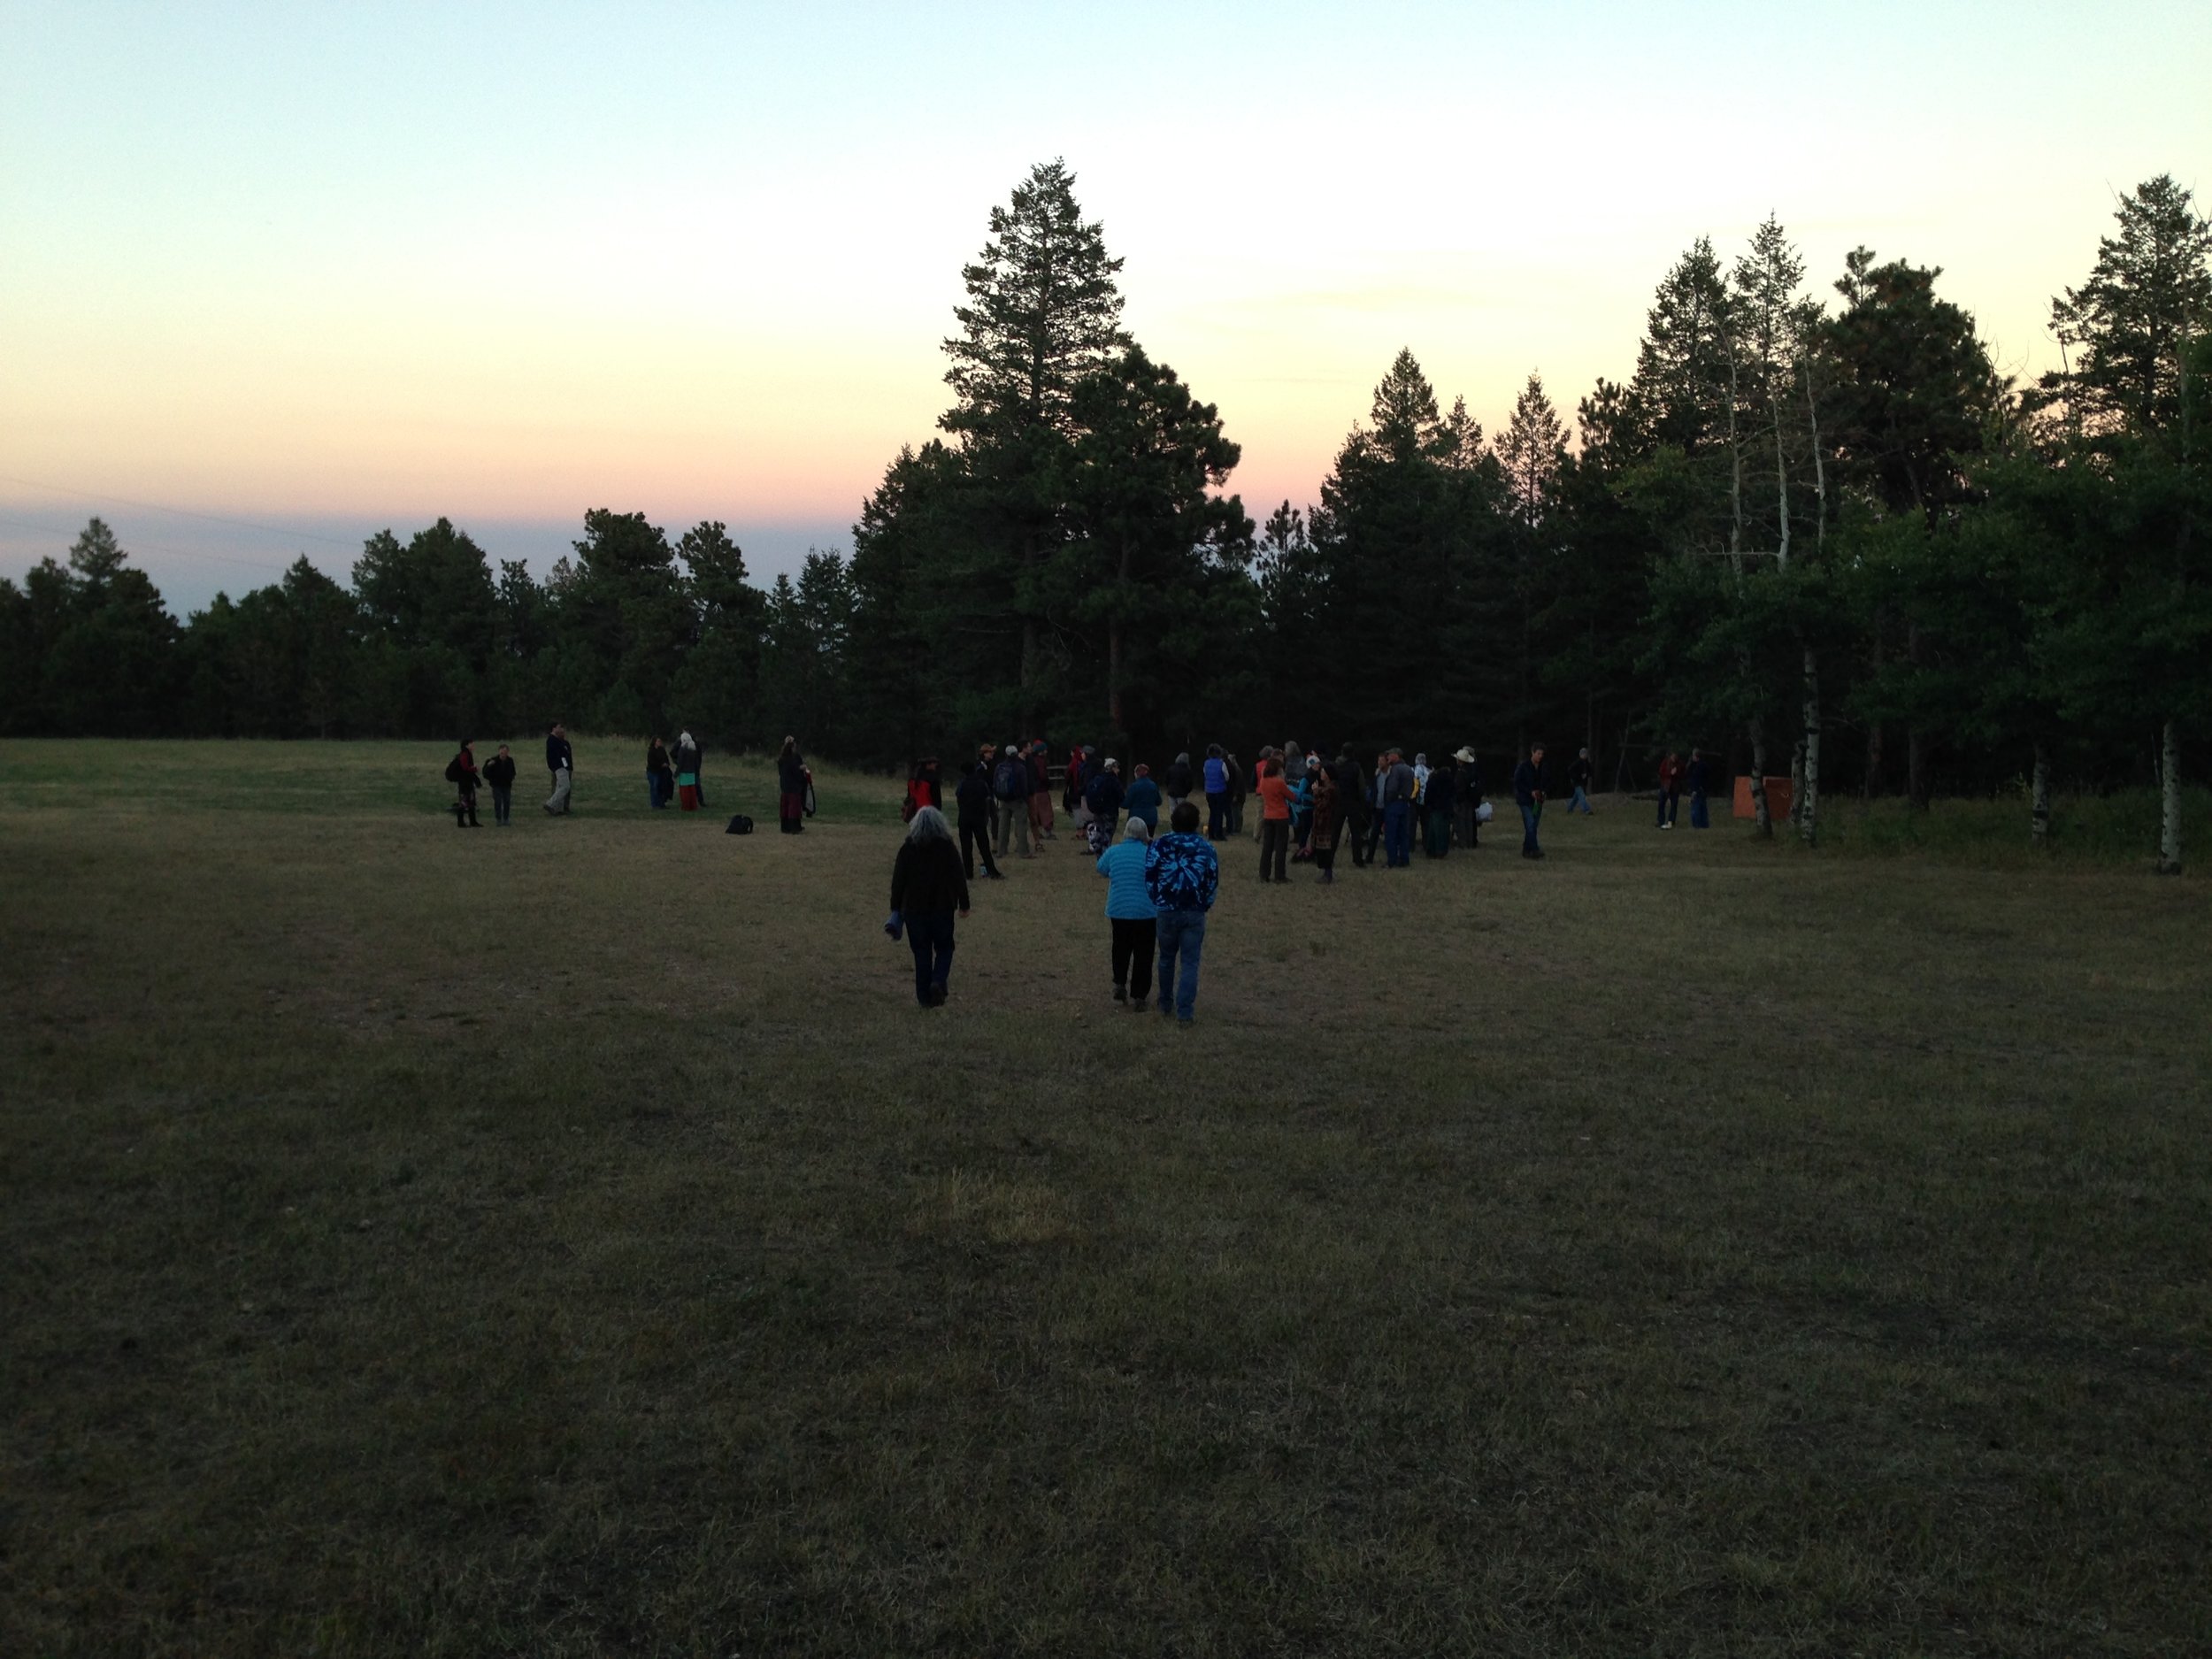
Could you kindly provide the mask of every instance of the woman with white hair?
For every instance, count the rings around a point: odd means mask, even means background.
[[[1121,841],[1105,850],[1096,860],[1096,871],[1110,882],[1105,912],[1110,923],[1113,999],[1141,1013],[1148,1005],[1156,937],[1157,910],[1146,885],[1146,867],[1151,828],[1141,818],[1131,817]]]
[[[961,860],[949,827],[939,808],[926,805],[916,811],[896,856],[892,879],[890,916],[885,930],[895,940],[904,932],[914,958],[917,1000],[924,1010],[942,1006],[947,998],[950,963],[955,946],[955,917],[970,913],[970,895]]]

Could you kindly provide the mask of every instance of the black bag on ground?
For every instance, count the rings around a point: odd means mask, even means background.
[[[726,829],[726,833],[735,834],[749,834],[753,833],[754,826],[753,820],[748,815],[740,814],[731,817]]]

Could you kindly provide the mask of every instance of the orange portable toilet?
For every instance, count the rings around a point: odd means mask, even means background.
[[[1786,818],[1790,811],[1793,797],[1791,780],[1786,776],[1768,776],[1763,780],[1770,821]],[[1740,775],[1734,780],[1732,815],[1737,819],[1754,819],[1757,814],[1751,792],[1752,780],[1748,776]]]

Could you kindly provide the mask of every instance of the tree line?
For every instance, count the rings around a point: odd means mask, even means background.
[[[1740,772],[1792,776],[1791,830],[1816,841],[1831,795],[2019,790],[2029,833],[2045,833],[2053,789],[2158,781],[2167,796],[2161,863],[2178,868],[2183,758],[2212,718],[2212,591],[2205,553],[2207,373],[2212,367],[2212,236],[2186,189],[2162,174],[2123,197],[2082,282],[2052,302],[2063,366],[2024,387],[2007,380],[1936,270],[1856,249],[1822,294],[1775,219],[1728,255],[1700,238],[1659,280],[1628,378],[1593,387],[1567,421],[1535,374],[1494,437],[1400,352],[1309,505],[1281,503],[1256,525],[1226,485],[1240,457],[1217,410],[1122,327],[1121,265],[1058,161],[1035,167],[993,213],[945,347],[951,400],[932,440],[900,451],[861,509],[849,554],[811,552],[799,575],[759,587],[720,522],[669,536],[641,514],[599,510],[542,582],[449,523],[369,540],[346,586],[298,561],[279,582],[176,621],[96,519],[68,554],[0,587],[0,718],[18,733],[449,736],[568,723],[638,734],[683,725],[710,743],[756,747],[797,730],[818,752],[873,765],[1038,733],[1163,756],[1217,738],[1513,750],[1535,736],[1594,751],[1601,785],[1647,780],[1657,752],[1700,742]]]

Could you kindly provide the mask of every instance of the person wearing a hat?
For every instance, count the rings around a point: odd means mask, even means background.
[[[1593,778],[1593,766],[1589,748],[1579,749],[1577,758],[1569,764],[1566,777],[1573,791],[1568,810],[1571,813],[1578,811],[1586,816],[1594,816],[1594,808],[1589,800],[1587,791]]]
[[[1484,791],[1484,782],[1479,758],[1470,746],[1462,746],[1452,757],[1456,764],[1454,795],[1461,843],[1471,849],[1478,847],[1479,826],[1479,811]]]
[[[1094,831],[1100,835],[1102,846],[1110,845],[1118,824],[1124,793],[1118,760],[1110,757],[1104,760],[1086,787],[1085,802],[1089,810]]]
[[[1110,923],[1113,1000],[1141,1013],[1150,1000],[1157,912],[1146,885],[1146,866],[1151,835],[1147,823],[1133,815],[1122,841],[1107,849],[1096,859],[1096,871],[1110,882],[1105,912]]]
[[[1025,860],[1033,856],[1029,830],[1031,787],[1031,772],[1028,761],[1015,742],[1010,741],[999,749],[994,773],[994,789],[999,817],[997,851],[1002,859],[1008,852],[1010,841],[1018,841],[1019,856]]]

